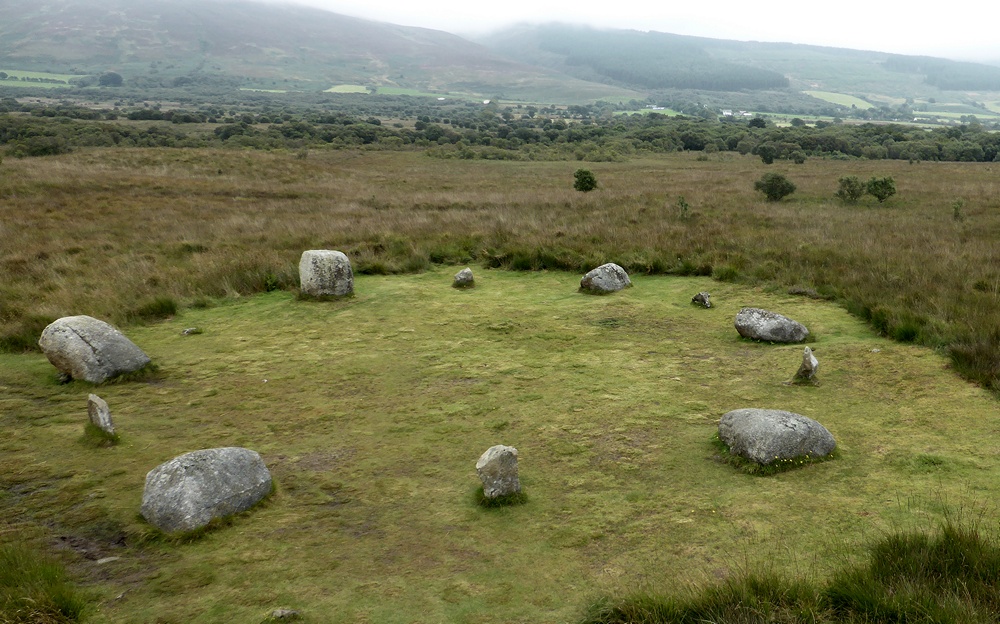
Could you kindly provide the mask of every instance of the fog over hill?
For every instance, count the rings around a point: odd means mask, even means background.
[[[472,41],[444,31],[366,20],[299,5],[233,0],[7,0],[0,5],[0,68],[94,75],[107,71],[119,72],[131,86],[179,87],[209,83],[234,87],[321,91],[339,84],[370,90],[398,89],[556,101],[642,98],[673,89],[731,92],[822,90],[903,98],[926,97],[936,89],[1000,91],[1000,68],[931,58],[793,44],[746,42],[631,30],[598,29],[562,24],[521,25]]]

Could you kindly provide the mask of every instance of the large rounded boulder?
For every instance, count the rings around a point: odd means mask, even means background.
[[[779,314],[758,308],[744,307],[736,316],[734,325],[741,336],[755,340],[779,343],[795,343],[804,341],[809,335],[808,329],[800,323]]]
[[[336,297],[342,297],[352,295],[354,291],[354,280],[352,266],[347,256],[340,251],[328,250],[306,250],[301,256],[299,265],[300,287],[302,294],[317,297],[331,296]]]
[[[766,466],[778,460],[789,460],[802,457],[823,458],[834,451],[836,443],[831,433],[817,421],[801,415],[781,410],[746,408],[728,412],[721,418],[718,429],[719,438],[728,448],[730,453]]]
[[[581,291],[593,294],[606,294],[616,292],[632,285],[627,273],[622,267],[614,263],[606,263],[586,273],[581,280],[580,287]]]
[[[150,358],[121,332],[109,324],[89,316],[82,315],[61,318],[48,325],[43,331],[39,340],[39,345],[49,361],[63,374],[73,379],[79,379],[94,383],[100,383],[123,374],[140,370],[150,364]]]
[[[189,531],[204,527],[214,519],[218,519],[250,509],[270,493],[272,489],[271,476],[258,452],[238,447],[225,447],[188,452],[156,467],[147,474],[140,512],[146,520],[166,533]]]

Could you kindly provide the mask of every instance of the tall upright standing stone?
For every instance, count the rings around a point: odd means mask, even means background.
[[[352,295],[354,290],[353,271],[348,257],[340,251],[326,250],[308,250],[302,253],[299,265],[300,289],[303,294],[311,296],[331,296],[340,297]]]

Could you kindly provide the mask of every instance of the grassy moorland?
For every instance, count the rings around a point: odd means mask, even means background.
[[[995,517],[989,500],[998,477],[992,396],[952,375],[945,358],[925,348],[890,342],[831,303],[697,277],[635,276],[633,289],[606,298],[578,294],[578,273],[477,270],[477,288],[468,292],[451,289],[452,266],[406,276],[358,276],[354,299],[322,303],[302,301],[284,291],[225,301],[127,331],[161,367],[153,379],[98,388],[112,409],[122,441],[114,447],[96,447],[82,438],[87,394],[95,388],[78,382],[60,386],[42,354],[1,355],[0,536],[58,552],[89,596],[88,622],[259,622],[276,608],[297,608],[308,622],[567,622],[581,619],[592,600],[641,588],[660,591],[704,585],[761,567],[805,580],[826,577],[861,555],[867,541],[895,528],[929,528],[956,508]],[[261,452],[278,485],[268,502],[195,540],[161,538],[136,516],[146,471],[183,451],[223,445],[247,446]],[[779,407],[816,417],[835,433],[839,458],[766,478],[746,475],[719,460],[711,440],[722,412],[748,405]],[[819,386],[789,385],[802,349],[743,341],[731,326],[734,314],[747,303],[781,311],[808,324],[822,366]],[[500,510],[477,507],[475,459],[498,442],[518,447],[526,504]],[[689,304],[691,294],[708,289],[717,305],[708,311]],[[203,332],[185,337],[180,330],[194,326]]]
[[[836,301],[886,335],[948,351],[959,373],[993,388],[1000,374],[1000,287],[998,185],[994,164],[879,161],[823,161],[765,166],[756,158],[725,154],[697,158],[688,153],[621,163],[591,163],[601,188],[588,194],[572,191],[573,162],[461,162],[428,158],[420,153],[301,152],[297,154],[199,150],[96,150],[44,159],[6,160],[0,166],[0,197],[4,204],[0,250],[0,346],[15,351],[32,346],[45,323],[67,314],[87,312],[120,323],[152,319],[210,298],[295,287],[298,258],[304,248],[337,248],[349,253],[359,273],[421,272],[433,263],[467,263],[515,269],[562,269],[579,272],[613,259],[633,273],[709,275],[718,280],[766,286],[782,292],[792,288]],[[848,206],[834,198],[838,177],[893,176],[899,193],[882,205],[870,199]],[[770,204],[752,190],[753,181],[769,170],[784,171],[799,189],[787,200]]]
[[[601,186],[587,195],[571,190],[576,162],[443,161],[416,153],[309,152],[305,153],[121,149],[0,163],[0,316],[6,353],[0,354],[0,540],[56,553],[88,593],[88,618],[98,622],[261,621],[274,608],[291,606],[315,622],[552,622],[578,619],[601,597],[701,586],[759,568],[819,582],[863,557],[865,544],[893,529],[930,528],[954,509],[982,515],[991,530],[997,517],[989,501],[997,476],[993,395],[955,375],[955,371],[996,383],[998,219],[995,165],[816,160],[766,167],[755,157],[678,155],[629,162],[589,164]],[[136,516],[146,471],[184,451],[227,444],[261,451],[279,486],[265,506],[191,542],[160,538]],[[119,323],[161,366],[151,380],[102,387],[123,437],[117,447],[95,447],[82,436],[89,385],[58,385],[52,367],[31,347],[47,320],[83,312]],[[824,422],[840,442],[839,459],[767,478],[745,476],[718,460],[710,439],[722,412],[753,405],[791,409]],[[747,343],[732,330],[732,317],[743,304],[776,309],[809,325],[821,365],[819,386],[786,385],[800,360],[800,348]],[[349,253],[359,274],[355,299],[327,304],[295,301],[297,259],[308,248],[337,248]],[[496,442],[519,447],[527,504],[497,511],[475,506],[475,458]],[[839,176],[894,176],[899,193],[884,204],[845,205],[833,198]],[[608,298],[576,294],[580,272],[610,259],[630,269],[636,287]],[[752,191],[752,181],[771,169],[786,172],[799,189],[783,202],[768,203]],[[471,263],[480,286],[466,293],[448,288],[458,263]],[[718,307],[702,311],[688,301],[699,290],[710,290]]]

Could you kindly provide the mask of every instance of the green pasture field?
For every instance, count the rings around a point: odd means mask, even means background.
[[[220,303],[126,332],[160,367],[154,378],[96,388],[82,382],[59,385],[53,368],[41,354],[0,355],[0,483],[0,536],[45,542],[49,530],[68,546],[62,556],[93,597],[90,622],[259,622],[276,608],[296,608],[307,622],[564,622],[581,619],[586,603],[601,594],[702,585],[759,565],[804,578],[822,578],[887,529],[930,525],[950,510],[978,510],[994,518],[993,495],[1000,474],[993,420],[996,398],[954,376],[943,357],[926,348],[889,342],[832,303],[700,278],[634,276],[633,288],[607,297],[579,294],[577,273],[476,270],[476,288],[461,292],[450,287],[453,266],[409,276],[356,276],[356,296],[333,302],[298,301],[293,292],[277,292]],[[278,486],[265,504],[194,540],[161,539],[137,516],[146,471],[185,451],[220,446],[245,446],[261,453]],[[837,459],[769,477],[750,477],[721,462],[710,442],[722,413],[740,407],[782,408],[813,417],[830,429],[840,445]],[[776,310],[808,325],[820,367],[817,386],[788,385],[801,359],[802,345],[760,344],[738,337],[732,319],[744,304]],[[525,504],[496,510],[476,506],[476,458],[494,443],[518,447]],[[107,399],[123,442],[98,449],[81,441],[89,392]],[[694,307],[690,297],[710,290],[714,308]]]
[[[83,75],[75,74],[63,74],[43,72],[27,71],[12,69],[6,69],[0,68],[0,70],[11,76],[19,79],[23,77],[32,78],[62,80],[68,82],[72,79],[84,77]],[[0,81],[1,84],[7,81]]]
[[[336,93],[368,93],[368,88],[363,85],[343,84],[330,87],[323,92]]]
[[[870,103],[856,97],[845,94],[823,91],[803,91],[803,93],[828,102],[849,107],[852,105],[862,109],[868,109],[875,107]]]

